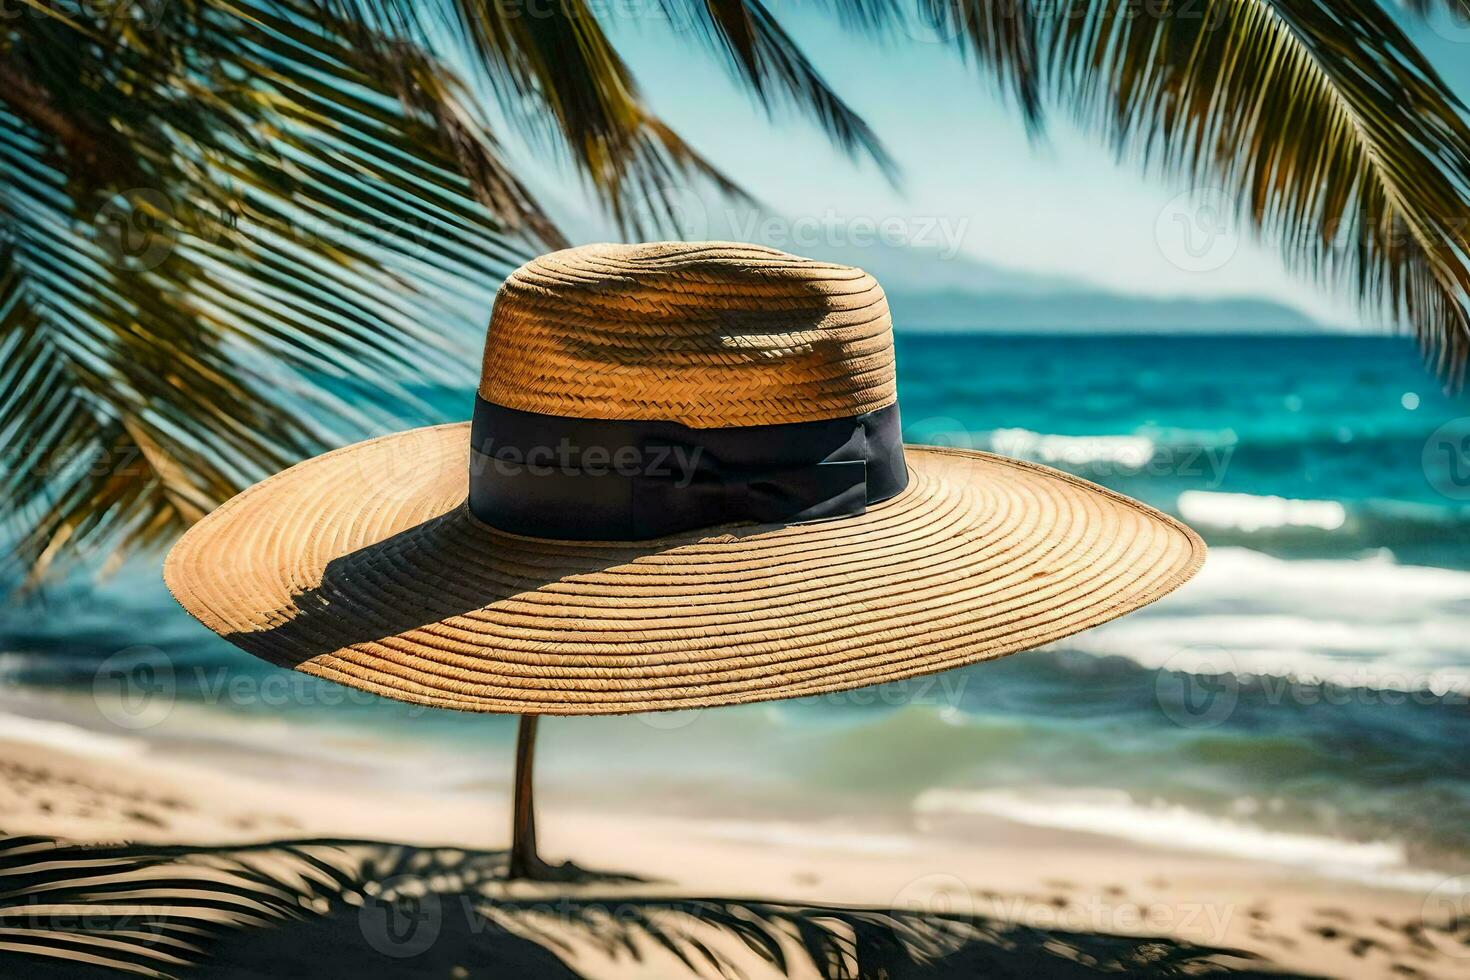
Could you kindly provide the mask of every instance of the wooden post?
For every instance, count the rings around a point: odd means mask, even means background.
[[[537,855],[533,782],[534,754],[538,715],[521,715],[519,721],[515,761],[512,825],[512,841],[507,872],[510,879],[544,879],[549,868]]]

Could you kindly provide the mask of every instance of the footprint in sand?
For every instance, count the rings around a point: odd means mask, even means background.
[[[1412,946],[1411,952],[1423,959],[1428,953],[1436,950],[1434,943],[1425,935],[1423,926],[1416,922],[1408,922],[1401,926],[1400,930],[1410,941]]]
[[[139,823],[158,828],[163,828],[166,826],[165,822],[154,816],[148,813],[138,809],[131,809],[123,811],[122,816]]]
[[[1369,937],[1359,937],[1353,941],[1349,948],[1350,953],[1357,957],[1364,957],[1372,950],[1378,948],[1383,948],[1379,942]]]

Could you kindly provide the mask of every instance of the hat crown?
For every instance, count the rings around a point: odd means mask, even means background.
[[[889,406],[896,401],[891,323],[886,298],[875,279],[857,268],[811,260],[760,246],[720,242],[635,244],[597,244],[545,254],[513,271],[497,294],[485,347],[479,393],[486,401],[527,412],[584,418],[672,421],[699,428],[815,421],[858,415]]]

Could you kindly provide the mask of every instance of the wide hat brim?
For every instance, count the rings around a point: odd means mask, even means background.
[[[1148,506],[1053,469],[984,453],[919,446],[905,450],[911,476],[907,490],[858,516],[801,525],[730,525],[641,543],[560,541],[510,535],[483,524],[467,511],[468,425],[458,424],[417,429],[357,444],[304,462],[241,493],[189,530],[164,564],[166,584],[186,610],[234,644],[270,662],[402,701],[461,710],[537,714],[603,714],[695,708],[814,695],[911,678],[1041,646],[1128,613],[1176,589],[1201,567],[1205,546],[1191,529]]]

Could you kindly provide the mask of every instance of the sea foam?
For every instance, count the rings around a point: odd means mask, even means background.
[[[931,789],[917,796],[912,808],[920,816],[978,815],[996,817],[1023,825],[1093,834],[1162,849],[1213,854],[1307,869],[1322,875],[1409,890],[1424,890],[1442,886],[1448,875],[1408,866],[1404,845],[1390,841],[1350,841],[1314,835],[1277,831],[1196,812],[1177,805],[1153,805],[1137,802],[1125,792],[1112,789],[963,790]]]
[[[1152,459],[1156,448],[1153,440],[1143,435],[1108,435],[1076,436],[1039,433],[1024,429],[995,429],[985,440],[990,450],[1005,455],[1055,465],[1079,467],[1100,463],[1110,463],[1130,469],[1142,469]]]
[[[1329,683],[1341,687],[1433,693],[1470,692],[1470,652],[1465,645],[1464,622],[1470,603],[1470,572],[1397,564],[1385,556],[1361,560],[1284,560],[1245,548],[1214,548],[1197,578],[1161,603],[1067,641],[1068,647],[1099,655],[1120,656],[1150,668],[1202,674],[1250,674]]]
[[[0,710],[0,740],[12,741],[59,750],[67,753],[90,758],[120,759],[140,756],[146,751],[147,745],[140,739],[112,735],[64,722],[12,714]]]
[[[1192,490],[1179,494],[1177,505],[1180,514],[1186,521],[1207,527],[1224,528],[1250,533],[1265,529],[1289,527],[1304,527],[1330,531],[1340,529],[1347,521],[1347,511],[1343,504],[1332,500],[1306,500],[1238,493],[1227,493]]]

